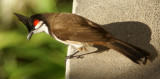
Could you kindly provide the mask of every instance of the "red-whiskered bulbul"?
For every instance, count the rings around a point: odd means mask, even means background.
[[[81,16],[75,14],[69,13],[50,13],[36,14],[30,17],[28,17],[15,13],[15,14],[19,19],[27,28],[29,33],[28,34],[27,39],[30,40],[32,35],[41,32],[45,32],[56,39],[57,41],[76,47],[80,52],[83,48],[84,50],[86,46],[99,45],[105,46],[105,47],[113,49],[119,52],[130,59],[134,62],[138,64],[141,62],[145,65],[150,56],[150,54],[146,51],[142,49],[132,45],[124,42],[115,38],[109,33],[103,29],[100,25],[89,20]],[[73,54],[67,57],[72,58],[74,54]]]

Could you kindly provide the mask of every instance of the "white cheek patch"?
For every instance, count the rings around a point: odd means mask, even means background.
[[[34,30],[34,33],[46,32],[47,34],[49,34],[48,27],[46,26],[46,24],[41,24],[41,25],[39,25],[39,28],[37,28],[37,29],[35,28],[36,30]],[[37,24],[38,25],[38,24]],[[38,26],[37,26],[38,27]]]
[[[39,21],[37,25],[36,24],[35,29],[39,28],[43,23],[43,21]]]

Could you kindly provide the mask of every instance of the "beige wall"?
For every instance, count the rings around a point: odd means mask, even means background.
[[[85,55],[83,59],[75,59],[67,60],[66,67],[66,79],[160,79],[160,60],[158,56],[160,49],[160,0],[74,0],[73,7],[73,13],[83,16],[97,23],[101,24],[103,28],[104,28],[109,32],[113,34],[116,37],[126,42],[127,42],[144,49],[150,52],[152,56],[151,60],[153,60],[153,62],[146,65],[138,65],[134,63],[127,58],[115,51],[111,49],[102,53],[97,53],[86,55]],[[69,48],[68,55],[72,53],[73,47]],[[97,49],[90,47],[88,47],[88,48],[89,51],[93,51]]]

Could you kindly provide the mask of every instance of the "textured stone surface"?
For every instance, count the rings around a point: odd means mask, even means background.
[[[160,60],[158,56],[158,54],[160,50],[160,0],[74,0],[73,7],[73,13],[83,16],[97,23],[101,24],[103,28],[105,28],[108,32],[112,33],[115,37],[119,39],[132,44],[136,46],[144,49],[150,52],[151,53],[153,62],[146,65],[137,65],[127,58],[119,53],[111,49],[107,51],[100,53],[96,53],[85,55],[84,58],[80,59],[75,59],[67,60],[66,67],[66,79],[160,79]],[[69,47],[68,55],[72,53],[76,50],[75,49],[71,47]],[[93,51],[97,49],[92,47],[87,47],[89,51]],[[82,54],[87,52],[83,52],[79,54]]]

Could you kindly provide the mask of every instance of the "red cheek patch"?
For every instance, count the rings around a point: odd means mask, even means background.
[[[39,22],[39,20],[37,19],[33,21],[35,22],[33,23],[35,27]]]

